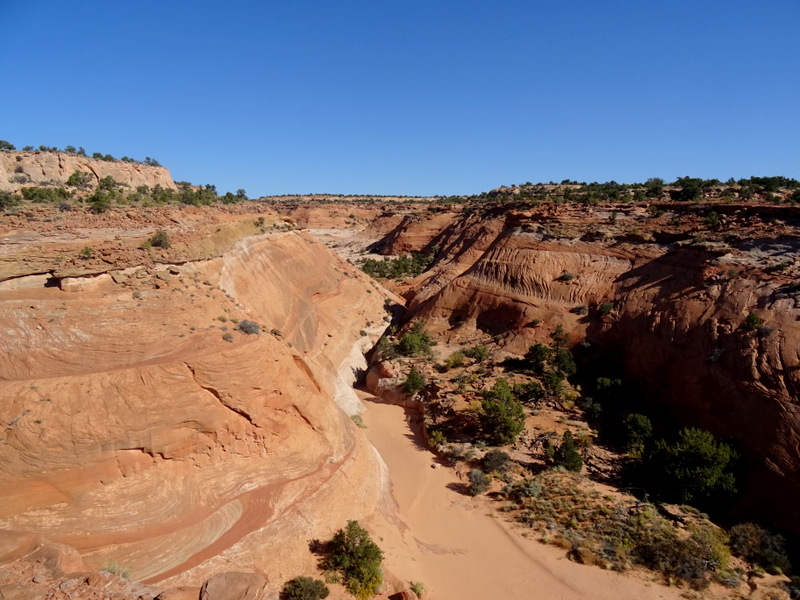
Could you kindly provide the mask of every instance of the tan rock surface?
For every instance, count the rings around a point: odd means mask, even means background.
[[[13,191],[25,187],[46,184],[64,186],[70,176],[76,171],[89,173],[95,185],[101,178],[112,177],[119,183],[134,188],[144,185],[152,188],[159,184],[162,188],[177,189],[167,168],[151,166],[135,162],[107,161],[61,152],[6,152],[0,152],[0,190]]]
[[[0,326],[7,341],[0,359],[0,528],[43,533],[51,541],[76,547],[88,565],[97,568],[114,560],[134,577],[169,586],[199,585],[210,576],[221,571],[269,572],[277,585],[314,565],[307,540],[328,535],[348,519],[370,514],[382,493],[381,462],[334,400],[354,413],[359,403],[345,393],[361,355],[356,348],[375,340],[383,325],[383,297],[371,281],[304,234],[283,231],[252,236],[252,216],[215,217],[209,209],[206,222],[191,209],[172,214],[176,244],[160,260],[190,257],[189,262],[130,265],[127,279],[118,282],[111,276],[75,276],[61,288],[39,280],[0,289]],[[136,262],[124,254],[137,238],[108,241],[106,221],[90,235],[115,249],[104,252],[113,268]],[[62,242],[44,233],[26,234],[27,246],[38,246],[45,261]],[[235,330],[235,320],[259,322],[261,335],[247,335]]]

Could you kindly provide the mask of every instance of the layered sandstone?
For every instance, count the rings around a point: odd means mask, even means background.
[[[473,327],[496,336],[507,351],[520,355],[535,341],[549,342],[549,335],[560,324],[585,355],[601,359],[618,358],[628,376],[648,384],[650,396],[664,403],[684,421],[736,440],[745,456],[748,475],[741,483],[744,497],[739,514],[763,519],[795,531],[800,513],[800,416],[796,404],[800,393],[800,294],[794,284],[800,274],[798,220],[793,208],[714,206],[721,216],[721,227],[709,229],[703,217],[711,208],[681,205],[666,208],[677,212],[653,219],[643,207],[628,205],[591,208],[544,206],[526,213],[502,210],[479,217],[465,216],[431,231],[430,223],[407,224],[386,238],[396,247],[407,239],[415,246],[437,243],[441,249],[435,266],[417,279],[409,297],[411,314],[446,337]],[[743,322],[751,311],[763,319],[763,328],[748,331]]]
[[[19,151],[0,151],[0,191],[14,191],[24,187],[42,185],[65,185],[70,175],[77,171],[89,174],[95,184],[105,177],[111,177],[120,184],[133,188],[144,185],[152,188],[158,185],[164,188],[177,189],[167,168],[147,165],[135,162],[106,161],[63,152]]]
[[[308,539],[327,536],[348,519],[371,514],[384,491],[381,461],[348,417],[360,408],[350,386],[362,352],[383,330],[383,295],[369,279],[305,234],[270,225],[249,215],[208,210],[203,219],[196,210],[169,212],[163,224],[175,243],[168,249],[139,250],[152,228],[131,228],[138,220],[115,213],[72,226],[75,231],[10,232],[6,264],[19,263],[27,248],[36,248],[39,258],[7,271],[0,292],[0,321],[6,342],[0,358],[0,481],[0,528],[41,534],[53,542],[77,548],[88,566],[98,568],[111,561],[124,565],[134,578],[167,585],[199,585],[210,576],[222,571],[266,572],[275,591],[289,578],[313,568],[314,558],[307,550]],[[247,320],[260,324],[261,334],[243,334],[234,324]],[[75,258],[89,239],[96,251],[92,259]],[[128,230],[113,233],[118,218],[129,219]],[[38,274],[50,260],[50,271]]]

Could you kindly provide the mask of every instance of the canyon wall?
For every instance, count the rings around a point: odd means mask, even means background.
[[[428,223],[415,232],[395,232],[386,238],[393,244],[435,244],[442,249],[433,268],[418,278],[408,298],[411,314],[425,321],[429,329],[443,332],[472,327],[503,338],[501,344],[512,354],[521,355],[534,342],[550,343],[549,335],[560,324],[586,355],[620,360],[627,376],[648,384],[648,396],[665,405],[685,423],[703,427],[720,436],[734,438],[745,457],[747,475],[739,482],[743,495],[738,514],[761,518],[796,532],[800,508],[800,411],[796,400],[800,397],[800,292],[796,288],[800,253],[794,209],[768,209],[769,217],[729,208],[728,233],[703,230],[702,222],[688,214],[679,228],[677,217],[652,219],[641,206],[614,207],[614,219],[609,208],[548,207],[523,212],[505,211],[503,215],[467,216],[432,233]],[[743,324],[751,311],[763,319],[763,326],[750,330]]]
[[[371,514],[385,491],[382,462],[348,417],[360,408],[349,386],[363,362],[360,347],[370,345],[383,331],[383,295],[371,280],[303,233],[281,230],[253,234],[253,216],[210,215],[208,210],[202,225],[177,214],[168,228],[176,242],[170,250],[157,250],[146,260],[132,260],[146,229],[116,237],[106,221],[88,233],[103,253],[74,267],[62,262],[47,275],[24,275],[19,268],[0,287],[0,324],[5,342],[0,359],[0,528],[28,532],[78,549],[86,565],[99,568],[112,561],[124,566],[133,578],[163,585],[198,585],[215,572],[236,571],[267,573],[276,592],[284,581],[314,566],[308,540],[326,536],[348,520]],[[56,231],[15,238],[10,250],[24,254],[26,245],[37,246],[40,260],[76,254],[87,238]],[[247,321],[260,325],[259,334],[246,334],[236,326]]]
[[[0,151],[0,191],[14,191],[24,187],[44,185],[64,186],[70,176],[76,171],[89,173],[94,184],[106,177],[111,177],[120,184],[134,188],[143,185],[153,188],[158,184],[163,188],[177,189],[167,168],[147,165],[135,162],[107,161],[62,152],[20,151]]]

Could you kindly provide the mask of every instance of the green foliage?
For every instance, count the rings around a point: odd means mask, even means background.
[[[423,324],[420,320],[412,325],[411,329],[402,335],[399,340],[397,346],[397,351],[404,356],[419,356],[417,355],[428,353],[435,343],[431,335],[423,330]]]
[[[568,350],[563,348],[556,348],[553,352],[551,358],[554,369],[556,370],[565,377],[570,377],[576,373],[577,369],[572,353]]]
[[[568,334],[563,330],[563,326],[559,324],[550,336],[553,341],[553,345],[556,349],[565,347],[569,344],[570,338]]]
[[[606,302],[600,304],[598,308],[598,315],[602,317],[608,315],[613,311],[615,307],[615,303],[611,302]]]
[[[509,454],[499,449],[491,449],[483,458],[483,470],[487,473],[494,473],[492,472],[505,473],[511,465],[511,458]]]
[[[543,374],[550,360],[552,352],[550,348],[541,343],[537,343],[529,348],[524,357],[533,373],[539,375]]]
[[[446,358],[444,362],[444,366],[449,369],[463,366],[466,358],[465,352],[457,351],[451,354]]]
[[[365,259],[359,262],[358,266],[367,274],[375,278],[386,278],[395,279],[407,276],[415,276],[424,272],[433,260],[433,256],[417,253],[410,256],[406,255],[402,255],[392,259],[377,260],[375,259]]]
[[[98,189],[106,191],[110,191],[114,190],[119,187],[118,183],[114,178],[110,176],[105,177],[100,179],[98,183]]]
[[[69,200],[72,196],[72,192],[60,187],[24,187],[19,190],[24,199],[36,203],[59,202]]]
[[[168,233],[164,230],[158,229],[154,234],[149,240],[151,246],[158,247],[166,249],[171,247],[171,242]]]
[[[20,202],[20,197],[16,194],[6,191],[0,191],[0,210],[4,210],[18,206]]]
[[[720,224],[720,216],[716,211],[712,211],[705,217],[705,221],[708,226],[712,228],[717,228]]]
[[[410,587],[411,590],[417,597],[422,598],[425,592],[425,587],[423,583],[419,582],[411,582]]]
[[[414,396],[424,388],[426,384],[424,376],[413,366],[404,383],[403,388],[405,392],[408,396]]]
[[[742,326],[746,331],[754,331],[759,329],[764,323],[763,319],[753,312],[750,312],[745,319]]]
[[[371,539],[368,533],[356,521],[350,520],[345,528],[336,532],[329,544],[329,566],[343,575],[345,588],[360,600],[365,600],[377,594],[380,589],[382,582],[381,562],[383,557],[383,552]]]
[[[647,416],[640,414],[633,413],[626,416],[623,422],[623,429],[626,445],[629,450],[638,452],[642,450],[652,437],[653,431],[653,427],[650,420]]]
[[[485,389],[482,393],[483,398],[481,404],[482,409],[481,422],[484,433],[493,444],[502,445],[513,443],[524,428],[525,416],[523,405],[514,395],[510,386],[505,378],[499,378],[490,391]]]
[[[468,487],[470,495],[477,496],[485,492],[489,487],[491,480],[489,476],[479,469],[473,469],[469,474],[469,485]]]
[[[646,194],[649,197],[653,197],[658,198],[662,196],[664,192],[664,180],[660,178],[651,178],[646,181],[644,185]]]
[[[731,469],[737,457],[736,452],[727,444],[716,441],[710,432],[694,428],[685,428],[680,431],[677,442],[671,443],[661,439],[646,451],[642,459],[642,465],[645,471],[645,478],[652,490],[665,500],[688,504],[701,504],[715,498],[732,495],[736,491],[735,477]]]
[[[87,246],[83,248],[82,248],[79,254],[81,259],[89,259],[93,257],[94,253],[93,248]]]
[[[5,140],[0,140],[0,151],[12,151],[17,150],[15,146],[9,142]]]
[[[523,384],[515,384],[513,388],[513,393],[518,400],[524,403],[534,403],[542,399],[545,395],[544,389],[540,383],[536,381],[530,381]]]
[[[66,184],[73,187],[84,187],[89,185],[93,181],[93,177],[91,173],[83,171],[75,170],[68,178]]]
[[[771,532],[754,523],[742,523],[734,526],[730,529],[730,547],[734,554],[760,566],[770,573],[787,573],[792,567],[787,553],[783,536]]]
[[[115,192],[98,189],[86,199],[92,212],[98,214],[107,212],[116,196]]]
[[[489,356],[490,352],[486,346],[482,345],[477,345],[466,349],[465,348],[463,352],[466,357],[471,358],[479,362],[486,360]]]
[[[566,430],[563,435],[561,444],[555,450],[553,454],[553,459],[556,466],[562,467],[569,471],[579,472],[583,464],[582,458],[578,452],[572,434],[570,430]]]
[[[321,600],[328,597],[330,592],[327,586],[321,581],[309,577],[301,576],[293,579],[285,583],[280,596],[281,600]]]

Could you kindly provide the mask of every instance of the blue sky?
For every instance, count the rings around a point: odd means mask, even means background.
[[[297,0],[226,3],[197,0],[119,2],[15,2],[0,0],[2,102],[0,137],[18,145],[79,146],[116,156],[153,157],[169,168],[176,180],[216,184],[221,192],[243,188],[252,196],[286,193],[473,194],[506,184],[567,179],[630,182],[687,175],[721,179],[780,174],[800,179],[800,4],[797,0],[727,1],[574,0],[561,2],[446,0]]]

